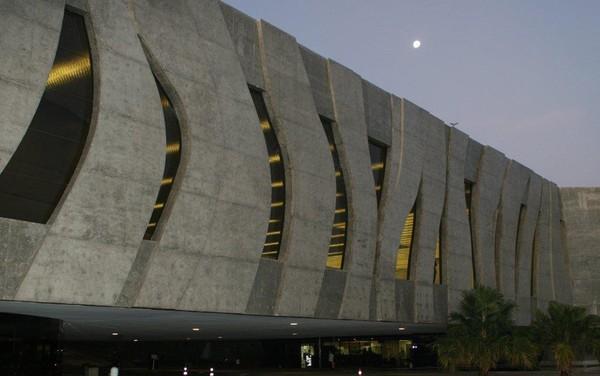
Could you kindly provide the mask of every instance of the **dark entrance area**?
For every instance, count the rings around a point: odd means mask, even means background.
[[[54,376],[61,375],[61,367],[62,349],[58,346],[62,330],[62,325],[60,320],[12,314],[0,314],[0,375],[11,376],[34,376]]]

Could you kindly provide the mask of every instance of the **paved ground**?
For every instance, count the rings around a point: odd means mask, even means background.
[[[358,376],[358,369],[344,369],[328,370],[330,369],[300,370],[268,369],[258,369],[254,370],[219,370],[212,376]],[[438,370],[433,369],[425,370],[385,369],[363,369],[362,376],[430,376],[451,375]],[[121,369],[118,376],[183,376],[182,369],[170,369],[151,371],[144,369]],[[496,376],[524,376],[528,375],[537,376],[555,376],[559,374],[556,371],[549,369],[540,371],[514,372],[505,371],[499,372],[492,372],[491,375]],[[600,370],[582,369],[577,369],[572,375],[600,375]],[[190,370],[187,376],[210,376],[208,370]],[[458,372],[453,375],[462,376],[476,376],[477,372]],[[75,372],[71,371],[63,375],[66,376],[80,376],[85,374],[81,371]],[[101,370],[98,376],[103,376],[108,375],[108,370]]]

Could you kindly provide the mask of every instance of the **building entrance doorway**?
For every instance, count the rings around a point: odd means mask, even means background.
[[[315,359],[315,346],[312,344],[302,344],[300,347],[301,364],[301,368],[311,368],[315,367],[314,361]]]

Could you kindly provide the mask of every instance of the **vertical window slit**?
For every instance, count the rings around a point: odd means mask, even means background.
[[[465,179],[464,183],[465,191],[466,213],[468,219],[470,236],[471,242],[471,256],[472,266],[472,275],[471,286],[473,289],[476,285],[476,271],[475,252],[473,230],[472,218],[471,211],[472,205],[473,183]]]
[[[33,119],[21,142],[0,175],[0,217],[10,218],[33,222],[45,223],[49,220],[71,179],[82,154],[90,127],[93,105],[93,78],[90,46],[83,16],[67,10],[64,16],[58,45],[53,65],[47,78],[46,87]]]
[[[165,124],[166,139],[165,154],[165,164],[163,176],[160,182],[160,186],[156,201],[144,237],[147,240],[152,240],[169,197],[181,159],[181,147],[182,149],[180,124],[175,110],[172,103],[158,79],[154,77],[160,98]]]
[[[336,146],[335,140],[332,127],[332,122],[325,118],[321,117],[321,121],[326,134],[335,170],[336,182],[336,200],[335,213],[332,228],[327,261],[327,268],[342,269],[346,247],[348,220],[348,213],[347,200],[344,177]]]
[[[515,280],[514,284],[515,292],[516,292],[518,288],[519,262],[520,255],[519,254],[519,245],[521,238],[521,228],[524,223],[526,212],[526,207],[523,203],[520,206],[517,226],[515,239],[514,256],[514,280]]]
[[[412,255],[412,246],[414,238],[415,215],[416,205],[415,205],[406,217],[400,239],[400,244],[397,250],[396,261],[396,271],[395,275],[396,279],[405,280],[410,280],[410,264]]]
[[[434,270],[434,276],[433,280],[434,284],[442,284],[442,273],[441,260],[442,262],[441,255],[441,245],[442,237],[441,226],[440,222],[440,228],[438,232],[438,236],[437,238],[435,251]]]
[[[534,233],[532,245],[531,265],[530,272],[531,270],[530,291],[530,297],[537,297],[537,287],[538,257],[537,247],[538,235],[538,224],[539,218],[541,214],[541,210],[540,210],[537,217],[536,222],[536,227]]]
[[[381,194],[383,188],[387,148],[386,146],[372,139],[369,139],[369,147],[371,162],[371,167],[374,179],[375,188],[377,200],[377,204],[379,205]]]
[[[274,259],[278,258],[280,250],[284,223],[285,203],[285,173],[281,151],[276,135],[269,117],[266,105],[261,91],[250,87],[250,91],[256,110],[267,148],[271,179],[271,201],[270,216],[265,241],[263,246],[262,257]]]

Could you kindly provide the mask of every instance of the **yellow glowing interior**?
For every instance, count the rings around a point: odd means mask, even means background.
[[[180,144],[178,143],[171,143],[173,144],[168,144],[166,147],[166,152],[169,154],[178,153],[180,150]]]
[[[47,87],[51,88],[67,84],[68,82],[82,78],[91,74],[91,62],[88,56],[81,56],[68,61],[54,64],[48,76],[47,83]]]
[[[343,256],[340,252],[340,254],[329,254],[327,260],[327,265],[326,265],[328,268],[341,269],[342,265],[342,260]]]
[[[396,279],[407,280],[408,278],[408,274],[410,255],[412,241],[414,229],[414,213],[415,212],[411,211],[406,218],[400,239],[400,245],[397,251],[396,264]]]

